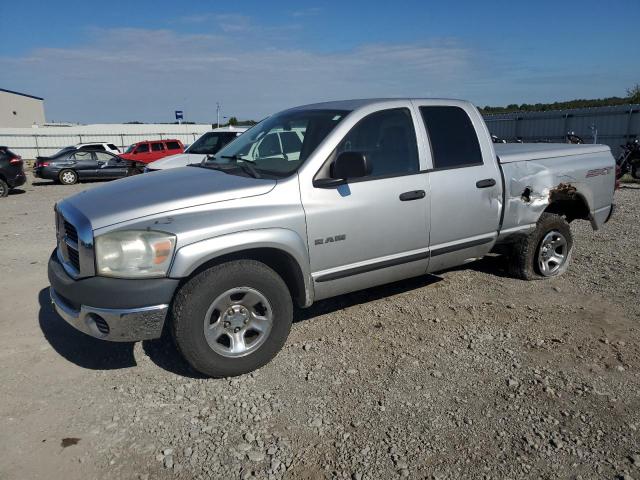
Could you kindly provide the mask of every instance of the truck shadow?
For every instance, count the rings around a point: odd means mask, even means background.
[[[39,325],[46,339],[55,351],[69,361],[83,368],[94,370],[106,370],[126,368],[137,366],[133,353],[133,343],[114,343],[102,341],[86,335],[69,325],[56,313],[51,304],[49,294],[49,288],[44,288],[39,293],[38,298],[40,307],[39,314]]]
[[[134,367],[138,365],[134,353],[134,342],[108,342],[91,337],[78,331],[64,321],[54,310],[50,302],[49,289],[44,287],[39,293],[39,325],[47,341],[56,352],[67,360],[82,368],[93,370],[114,370]],[[318,302],[306,309],[295,309],[294,314],[294,322],[303,322],[318,316],[332,313],[352,306],[369,303],[387,297],[404,293],[433,285],[444,279],[435,275],[425,275],[418,277],[347,294]],[[178,352],[166,327],[161,338],[142,342],[142,348],[146,356],[157,366],[176,375],[192,378],[207,378],[191,368]],[[506,276],[503,266],[504,260],[499,257],[488,257],[479,261],[461,267],[499,276]]]
[[[56,352],[67,360],[82,368],[93,370],[111,370],[129,368],[137,366],[137,362],[134,354],[134,342],[109,342],[93,338],[77,330],[65,322],[54,310],[50,302],[49,289],[45,288],[40,291],[38,297],[40,307],[39,314],[39,325],[47,341]],[[205,378],[196,372],[184,361],[175,348],[168,332],[164,332],[160,339],[142,342],[143,351],[155,365],[177,375],[193,378]]]

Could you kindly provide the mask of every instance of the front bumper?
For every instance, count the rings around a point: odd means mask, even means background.
[[[158,338],[161,336],[164,324],[173,295],[180,280],[164,278],[132,280],[101,277],[96,276],[75,280],[68,275],[59,261],[54,250],[48,264],[48,275],[50,283],[50,293],[52,304],[59,315],[73,327],[93,337],[111,341],[135,341]]]
[[[61,298],[54,289],[50,288],[51,301],[56,311],[65,321],[78,330],[93,337],[111,341],[126,342],[160,338],[169,306],[165,304],[131,309],[104,309],[81,305],[79,310],[75,309]]]

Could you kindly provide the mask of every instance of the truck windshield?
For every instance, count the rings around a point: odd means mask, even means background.
[[[267,118],[223,148],[213,157],[206,160],[201,166],[216,168],[224,165],[230,167],[243,163],[250,164],[254,173],[270,176],[285,177],[296,171],[335,127],[349,112],[344,110],[296,110],[283,112]],[[247,174],[247,168],[223,169],[230,174],[234,170],[240,174]]]

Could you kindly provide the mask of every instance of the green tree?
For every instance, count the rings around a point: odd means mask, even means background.
[[[640,84],[636,83],[633,87],[627,89],[627,94],[630,101],[634,103],[640,103]]]
[[[228,123],[229,126],[234,126],[238,125],[238,119],[234,116],[233,116],[229,118]]]

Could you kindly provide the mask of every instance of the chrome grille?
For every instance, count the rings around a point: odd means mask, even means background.
[[[63,202],[55,206],[56,226],[58,253],[58,257],[68,274],[74,278],[80,278],[94,275],[93,238],[93,233],[90,222],[81,212],[71,206],[67,205]]]
[[[64,220],[63,223],[65,233],[67,237],[68,238],[73,241],[77,244],[78,242],[78,236],[76,228],[72,225],[66,220]]]

